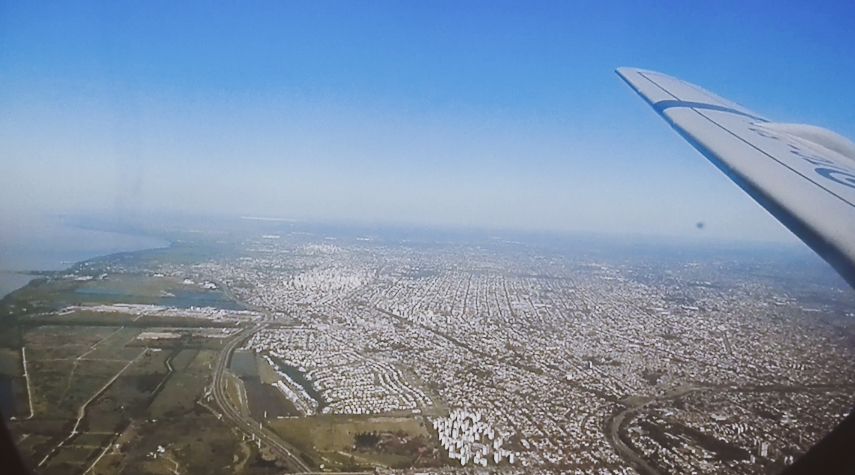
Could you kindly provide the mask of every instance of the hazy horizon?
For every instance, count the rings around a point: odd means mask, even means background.
[[[20,224],[31,215],[91,214],[125,216],[177,213],[275,217],[305,221],[625,234],[703,239],[794,243],[794,237],[664,124],[612,71],[619,66],[646,67],[684,78],[777,120],[813,123],[855,137],[855,118],[852,114],[855,40],[848,24],[853,6],[777,4],[774,10],[731,1],[713,6],[694,5],[653,12],[641,3],[595,4],[434,3],[418,5],[259,2],[235,4],[114,4],[94,2],[60,6],[6,3],[0,9],[0,120],[0,152],[5,170],[0,181],[0,214]]]
[[[176,214],[139,216],[117,222],[112,214],[90,215],[69,215],[16,221],[19,226],[10,226],[8,216],[0,216],[0,298],[24,285],[34,277],[30,272],[56,271],[70,268],[83,261],[113,254],[165,247],[171,244],[197,240],[214,242],[222,238],[265,239],[276,242],[297,237],[343,246],[349,245],[423,247],[443,246],[514,250],[525,249],[550,255],[587,255],[595,261],[645,256],[661,261],[705,259],[712,256],[746,262],[766,262],[794,269],[812,269],[826,284],[846,288],[845,282],[809,248],[800,242],[755,241],[742,239],[710,238],[573,231],[517,230],[513,229],[465,226],[445,226],[307,221],[258,217],[212,216]]]

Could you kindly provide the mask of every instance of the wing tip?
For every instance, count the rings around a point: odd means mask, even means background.
[[[619,67],[615,69],[615,73],[635,89],[637,83],[644,81],[645,75],[653,75],[664,76],[663,74],[655,71],[632,67]]]
[[[636,68],[626,67],[619,67],[614,70],[615,73],[623,79],[626,80],[628,75],[637,70]]]
[[[615,73],[622,77],[624,79],[629,81],[635,77],[654,76],[667,78],[673,80],[683,81],[671,76],[658,71],[633,67],[619,67],[615,69]]]
[[[641,79],[639,75],[642,70],[637,68],[627,67],[620,67],[615,69],[615,72],[630,88],[647,102],[650,103],[649,99],[641,91],[638,84]]]

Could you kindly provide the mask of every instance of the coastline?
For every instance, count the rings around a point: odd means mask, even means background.
[[[51,235],[20,236],[0,242],[0,299],[24,286],[37,277],[36,273],[44,271],[62,271],[87,260],[119,253],[132,252],[169,247],[171,243],[164,239],[152,236],[126,234],[115,232],[94,230],[69,226],[60,225],[49,229]]]
[[[4,298],[7,295],[25,286],[33,279],[37,277],[37,276],[25,272],[0,270],[0,299]]]

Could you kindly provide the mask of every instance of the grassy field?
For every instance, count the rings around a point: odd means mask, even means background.
[[[126,297],[151,298],[158,299],[178,291],[189,291],[198,289],[198,286],[183,284],[181,279],[174,277],[152,277],[140,274],[111,274],[108,279],[100,280],[92,280],[85,282],[75,291],[79,294],[90,295],[111,295],[119,297]]]
[[[140,329],[134,328],[121,327],[98,343],[91,351],[86,354],[86,359],[99,360],[122,359],[132,359],[138,355],[140,351],[139,348],[126,348],[129,343],[133,342],[140,333]]]
[[[94,475],[117,475],[190,473],[207,474],[228,473],[254,475],[283,473],[282,469],[277,467],[273,461],[267,460],[251,440],[247,440],[202,407],[198,406],[195,410],[181,418],[153,422],[137,420],[114,442],[120,448],[109,450],[90,473]],[[163,452],[158,452],[158,447],[163,447]]]
[[[264,384],[272,384],[280,380],[281,378],[274,367],[269,364],[265,359],[260,356],[256,356],[258,374],[260,381]]]
[[[86,361],[76,362],[72,360],[35,360],[28,363],[31,382],[31,396],[36,416],[46,418],[57,418],[70,419],[75,417],[80,406],[108,383],[126,365],[128,361]]]
[[[138,315],[130,313],[112,312],[96,312],[82,309],[65,314],[49,314],[21,317],[20,321],[26,327],[32,328],[55,325],[65,328],[84,327],[114,327],[121,326],[145,329],[153,327],[186,328],[227,328],[234,327],[234,323],[213,321],[202,317],[186,317],[151,315]]]
[[[89,432],[87,433],[83,433],[75,437],[71,444],[74,446],[81,447],[102,448],[114,437],[114,433],[95,433]]]
[[[224,372],[224,378],[226,385],[226,396],[230,401],[232,406],[238,409],[242,414],[248,414],[249,408],[248,409],[245,393],[245,389],[242,380],[229,371]]]
[[[193,410],[196,405],[196,400],[202,397],[204,388],[209,384],[216,359],[217,353],[205,350],[182,350],[173,362],[175,372],[151,404],[149,408],[149,414],[152,419],[177,418]]]
[[[258,474],[283,472],[272,457],[206,408],[205,391],[220,351],[229,339],[221,328],[235,328],[235,322],[212,322],[202,318],[89,311],[85,308],[60,315],[56,312],[70,306],[121,303],[152,304],[183,308],[210,306],[231,309],[244,308],[220,290],[202,289],[200,276],[156,277],[145,273],[113,273],[109,268],[117,263],[137,259],[169,262],[177,259],[192,262],[211,252],[178,248],[96,259],[63,272],[48,273],[0,301],[0,374],[13,379],[13,391],[24,390],[16,400],[18,419],[10,422],[23,456],[35,465],[47,455],[51,455],[37,472],[49,474],[85,473],[221,473]],[[176,332],[180,338],[165,340],[138,338],[141,332]],[[31,391],[27,391],[21,347],[26,348],[26,364]],[[28,417],[30,396],[33,401],[34,417]],[[81,413],[76,435],[70,436]],[[94,276],[88,280],[73,278],[86,275]],[[184,277],[191,277],[195,283],[184,283]]]
[[[80,352],[74,356],[79,356],[87,351],[94,345],[100,342],[116,331],[119,327],[88,327],[84,326],[70,327],[56,327],[49,325],[44,325],[29,330],[23,338],[29,353],[44,349],[60,348],[75,349]]]
[[[167,376],[167,370],[164,364],[169,355],[162,352],[153,353],[140,349],[135,349],[139,355],[133,362],[98,399],[92,402],[87,410],[87,415],[83,425],[86,430],[97,433],[114,433],[123,429],[129,420],[140,417],[145,417],[148,406],[153,395]]]
[[[30,327],[49,326],[53,325],[65,328],[86,327],[108,327],[131,326],[140,326],[135,323],[138,317],[135,315],[124,313],[97,312],[91,311],[81,310],[61,315],[57,314],[52,314],[32,316],[25,317],[21,319],[23,324]]]
[[[353,416],[343,415],[318,415],[305,418],[288,418],[269,422],[270,428],[282,438],[309,455],[317,462],[331,468],[341,470],[368,469],[372,466],[398,468],[407,468],[413,466],[436,466],[440,464],[435,451],[436,447],[422,417]],[[407,440],[412,441],[408,446],[390,444],[388,449],[356,447],[356,435],[361,433],[377,433],[399,441]],[[415,452],[420,446],[427,455],[416,456]]]
[[[23,374],[22,368],[21,355],[19,350],[7,348],[0,348],[0,374],[12,376],[18,376]]]
[[[47,464],[40,472],[45,474],[82,472],[85,468],[85,462],[97,449],[91,448],[69,447],[63,447]]]
[[[27,361],[35,416],[31,419],[14,421],[14,428],[17,434],[27,434],[20,449],[29,460],[39,460],[54,450],[51,458],[42,468],[47,473],[68,473],[79,472],[94,460],[110,442],[134,420],[179,419],[198,410],[197,400],[202,397],[205,386],[209,383],[217,351],[192,349],[178,350],[150,348],[135,345],[142,328],[110,327],[75,327],[47,326],[35,328],[25,334]],[[79,435],[68,441],[58,451],[53,448],[69,436],[82,406],[87,403],[85,415],[78,427]],[[168,369],[168,363],[173,369],[171,374]]]
[[[0,303],[0,320],[5,324],[13,324],[17,322],[17,318],[28,315],[54,311],[72,303],[68,303],[74,301],[73,292],[81,283],[68,279],[61,279],[57,280],[45,278],[40,278],[32,281],[26,286],[4,297]],[[0,341],[1,346],[20,346],[20,342],[16,342],[5,336]],[[4,329],[3,334],[9,333]]]

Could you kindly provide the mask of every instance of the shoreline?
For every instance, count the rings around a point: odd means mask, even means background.
[[[63,232],[70,234],[86,234],[86,249],[74,248],[73,244],[79,244],[79,241],[71,240],[72,244],[65,250],[49,249],[28,249],[25,242],[12,243],[5,254],[13,256],[14,262],[6,262],[0,269],[0,300],[29,284],[33,280],[45,273],[66,271],[87,261],[119,254],[166,248],[172,245],[170,241],[156,236],[127,234],[111,231],[92,230],[76,227],[65,227]],[[102,246],[91,247],[91,242],[103,242]]]
[[[39,277],[27,271],[14,271],[0,270],[0,299],[2,299],[13,292],[22,288],[29,284],[32,280]]]

